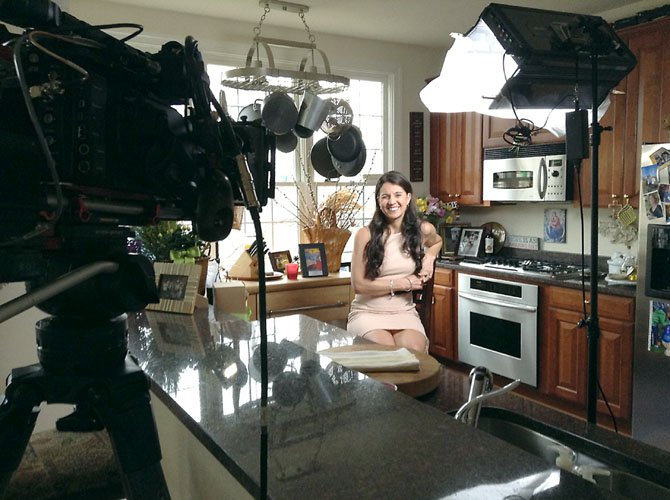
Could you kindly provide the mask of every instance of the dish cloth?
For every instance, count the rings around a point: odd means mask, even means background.
[[[331,358],[334,361],[348,368],[363,372],[383,372],[406,371],[419,371],[420,363],[417,357],[406,348],[401,348],[391,351],[367,350],[347,352],[339,351],[323,351],[319,353]]]

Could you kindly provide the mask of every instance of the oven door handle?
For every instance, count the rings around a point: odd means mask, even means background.
[[[520,304],[515,304],[504,302],[497,301],[490,299],[485,298],[465,292],[458,292],[459,297],[460,297],[476,302],[503,307],[509,308],[516,309],[529,312],[537,312],[537,307]]]

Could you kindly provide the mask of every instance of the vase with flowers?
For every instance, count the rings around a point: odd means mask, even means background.
[[[424,197],[418,197],[416,200],[417,214],[420,218],[429,222],[439,231],[440,226],[447,224],[452,224],[458,222],[460,216],[457,202],[451,202],[447,203],[431,195]]]

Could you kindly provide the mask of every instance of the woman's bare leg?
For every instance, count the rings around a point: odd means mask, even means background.
[[[407,329],[405,330],[400,330],[393,334],[393,338],[395,345],[421,352],[426,352],[427,348],[427,340],[424,334],[416,330]]]
[[[362,335],[362,339],[363,338],[379,344],[392,346],[396,345],[394,340],[394,336],[390,332],[386,330],[372,330]]]

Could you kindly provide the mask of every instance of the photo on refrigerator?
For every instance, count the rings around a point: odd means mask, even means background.
[[[663,301],[654,300],[650,302],[650,318],[649,322],[650,326],[649,335],[649,350],[653,352],[662,353],[670,358],[670,303]]]

